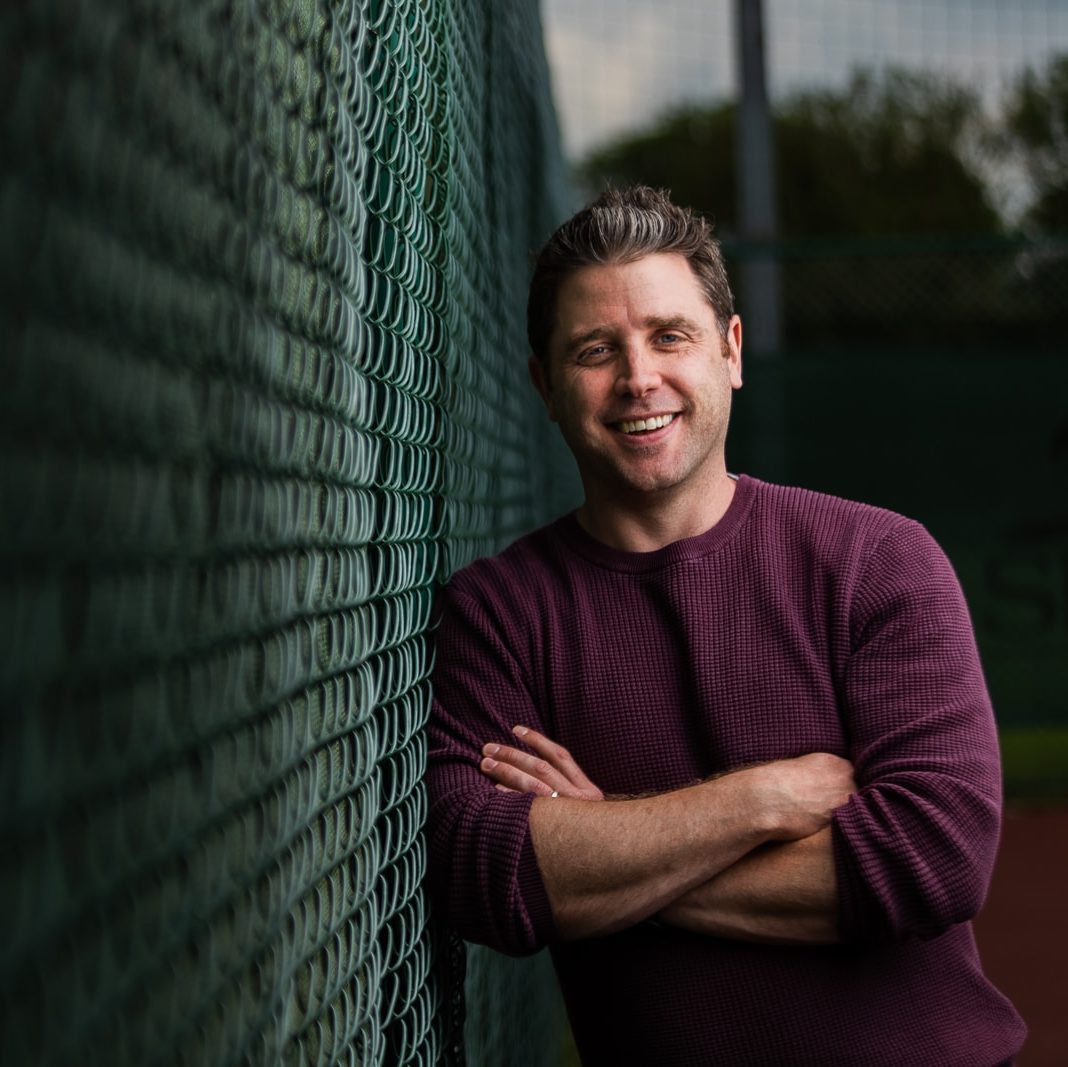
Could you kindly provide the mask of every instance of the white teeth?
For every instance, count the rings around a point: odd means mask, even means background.
[[[630,434],[642,431],[659,429],[670,423],[674,417],[673,413],[644,419],[621,421],[619,425],[622,432]]]

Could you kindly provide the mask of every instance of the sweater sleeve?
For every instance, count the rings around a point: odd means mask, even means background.
[[[933,937],[976,914],[986,895],[999,835],[1001,782],[996,729],[964,598],[947,558],[920,525],[904,521],[885,536],[875,549],[856,590],[851,621],[851,652],[844,676],[842,695],[859,791],[834,815],[833,836],[839,895],[839,925],[844,941],[873,942]]]
[[[543,729],[523,674],[494,623],[476,600],[450,586],[439,595],[433,706],[429,725],[428,796],[429,885],[434,901],[460,936],[512,955],[531,954],[553,939],[555,932],[549,901],[535,856],[529,828],[529,812],[534,796],[500,791],[478,770],[482,746],[489,742],[516,743],[511,730],[517,723]]]

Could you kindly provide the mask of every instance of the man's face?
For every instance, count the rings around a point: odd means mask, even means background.
[[[726,341],[718,330],[716,318],[685,258],[676,254],[654,254],[627,264],[588,266],[568,277],[561,287],[546,368],[532,358],[531,376],[576,459],[590,501],[605,492],[615,497],[669,490],[704,493],[710,477],[723,470],[724,445],[732,390],[741,386],[741,322],[735,315],[728,325]]]

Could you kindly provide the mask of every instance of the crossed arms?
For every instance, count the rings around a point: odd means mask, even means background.
[[[561,939],[574,939],[613,932],[654,915],[665,922],[705,934],[783,943],[828,943],[837,940],[835,879],[829,825],[830,813],[855,790],[850,763],[835,756],[819,753],[753,767],[659,796],[599,802],[605,799],[565,749],[536,731],[518,726],[514,731],[528,750],[501,744],[486,744],[481,769],[502,790],[534,794],[529,816],[533,844]]]

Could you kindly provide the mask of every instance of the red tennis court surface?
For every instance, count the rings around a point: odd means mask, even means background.
[[[1000,852],[987,904],[974,924],[986,975],[1012,1000],[1030,1028],[1030,1035],[1017,1061],[1019,1067],[1065,1067],[1068,1063],[1068,809],[1048,810],[1010,809],[1006,811]]]

